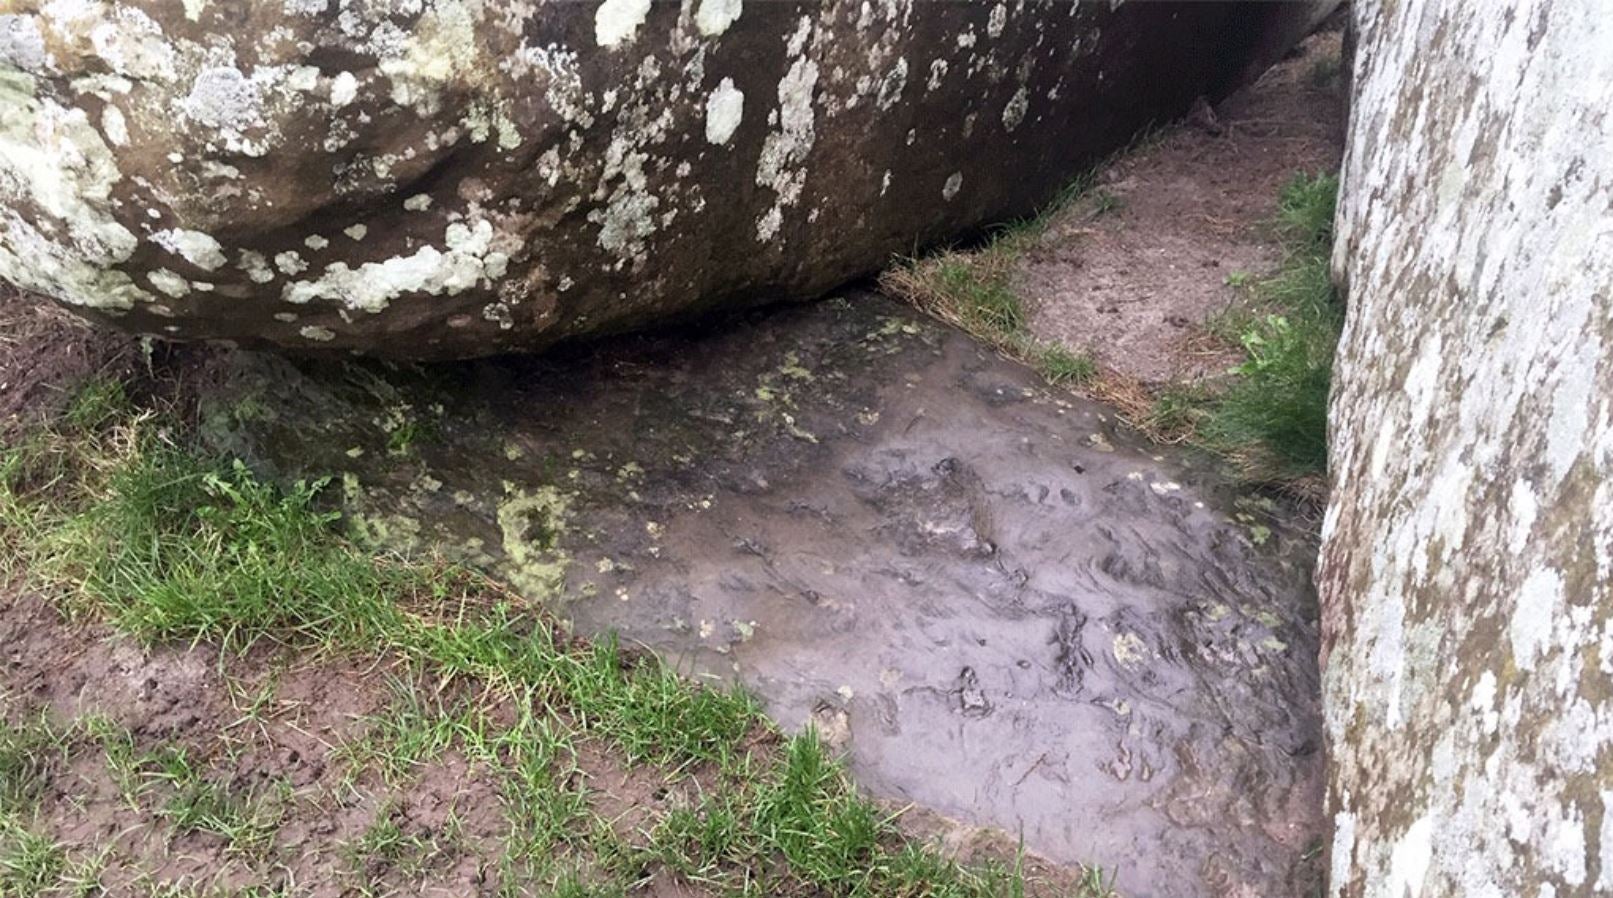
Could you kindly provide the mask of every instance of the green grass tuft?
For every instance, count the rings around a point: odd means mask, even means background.
[[[1239,377],[1218,400],[1203,430],[1210,442],[1233,450],[1252,445],[1261,447],[1269,457],[1264,463],[1276,477],[1324,472],[1327,461],[1327,404],[1331,380],[1331,354],[1336,332],[1332,324],[1273,315],[1254,323],[1242,336],[1248,360],[1236,369]]]
[[[1276,225],[1286,253],[1278,272],[1255,287],[1257,301],[1271,312],[1239,321],[1236,331],[1247,356],[1224,393],[1212,402],[1200,435],[1213,447],[1240,460],[1248,473],[1263,479],[1285,480],[1325,472],[1327,463],[1327,410],[1333,359],[1343,322],[1343,310],[1331,281],[1329,258],[1338,185],[1336,176],[1298,174],[1281,190]]]
[[[1054,344],[1045,344],[1037,352],[1035,358],[1037,370],[1050,382],[1056,384],[1082,385],[1094,379],[1098,373],[1097,363],[1088,355],[1075,353],[1062,346]]]
[[[957,259],[944,259],[936,270],[937,284],[947,305],[956,311],[967,329],[1003,339],[1019,334],[1024,328],[1026,316],[1020,299],[1007,285],[1001,277]]]
[[[113,475],[107,500],[87,509],[50,544],[57,563],[75,571],[87,594],[106,608],[121,628],[147,641],[179,639],[215,641],[228,648],[244,649],[259,640],[353,644],[375,639],[397,626],[398,611],[389,596],[413,589],[411,577],[393,566],[377,565],[331,540],[330,528],[337,515],[319,510],[314,502],[324,482],[297,483],[283,494],[259,482],[238,462],[231,466],[206,465],[177,450],[152,446],[131,465]]]
[[[871,805],[852,792],[839,766],[829,759],[815,733],[809,732],[788,742],[781,770],[757,790],[751,824],[764,845],[779,852],[788,861],[793,871],[808,882],[835,893],[857,893],[874,871],[872,863],[886,822]]]
[[[29,829],[14,819],[0,815],[0,895],[24,897],[51,894],[68,868],[66,852],[57,842]]]
[[[894,817],[858,794],[838,761],[830,757],[813,732],[790,738],[781,755],[763,766],[743,765],[728,773],[745,790],[709,796],[699,806],[672,811],[652,833],[650,853],[659,862],[692,880],[727,886],[730,893],[851,896],[858,898],[1003,898],[1027,894],[1026,878],[1020,864],[965,866],[898,836]],[[786,865],[775,871],[763,865],[764,879],[754,882],[733,879],[732,870],[757,870],[756,858],[782,857]],[[1099,874],[1068,898],[1104,898],[1113,894]]]
[[[92,431],[105,427],[118,417],[127,413],[130,408],[130,402],[122,382],[106,379],[92,379],[76,391],[63,416],[65,423],[69,428],[81,431]]]
[[[63,734],[56,732],[42,714],[16,726],[0,718],[0,816],[29,813],[34,808],[47,784],[53,757],[63,754]]]
[[[1333,227],[1339,183],[1336,175],[1324,173],[1312,174],[1299,172],[1283,187],[1279,195],[1277,225],[1286,250],[1290,254],[1308,258],[1320,255],[1325,258],[1330,251],[1333,238]]]
[[[407,832],[395,819],[393,805],[385,802],[374,820],[358,837],[344,846],[344,852],[356,873],[367,886],[374,886],[375,874],[383,871],[396,870],[411,876],[417,874],[429,846],[427,842],[417,835]]]
[[[150,779],[168,786],[171,791],[167,800],[158,810],[158,816],[166,820],[177,833],[209,833],[222,839],[232,853],[261,857],[272,845],[279,826],[284,798],[265,791],[248,791],[205,776],[184,750],[175,748],[150,758],[153,768],[146,773]]]
[[[656,660],[646,657],[630,661],[623,657],[613,636],[596,644],[583,656],[562,656],[559,681],[569,707],[588,727],[621,745],[631,761],[646,760],[664,764],[691,761],[721,762],[760,719],[759,706],[747,695],[739,690],[690,689],[686,681]]]

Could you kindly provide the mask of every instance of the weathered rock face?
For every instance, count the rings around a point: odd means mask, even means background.
[[[1348,274],[1349,324],[1341,347],[1332,412],[1335,488],[1327,519],[1319,583],[1324,610],[1324,699],[1331,752],[1332,895],[1380,897],[1613,895],[1613,346],[1613,20],[1600,3],[1507,2],[1480,15],[1451,3],[1358,3],[1354,114],[1344,176],[1337,267]]]
[[[0,20],[0,275],[122,328],[176,338],[214,338],[420,357],[470,356],[527,348],[724,304],[813,296],[917,246],[1032,209],[1073,173],[1151,121],[1172,116],[1290,38],[1314,4],[1033,3],[789,2],[607,0],[599,4],[485,0],[364,0],[45,2],[18,0]]]

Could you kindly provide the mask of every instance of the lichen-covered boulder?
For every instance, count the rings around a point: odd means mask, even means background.
[[[1355,4],[1359,38],[1353,117],[1344,173],[1336,267],[1346,276],[1350,316],[1338,359],[1331,425],[1335,487],[1325,524],[1319,585],[1324,612],[1324,703],[1330,737],[1331,895],[1352,898],[1564,898],[1613,894],[1613,204],[1613,19],[1603,3],[1510,0],[1478,13],[1464,5],[1415,2]]]
[[[811,296],[915,247],[1033,209],[1074,172],[1137,131],[1228,85],[1254,58],[1279,48],[1318,4],[1273,4],[851,2],[424,0],[15,0],[0,17],[0,276],[125,329],[171,337],[349,349],[412,357],[468,356],[540,347],[568,336],[615,330],[719,305]]]

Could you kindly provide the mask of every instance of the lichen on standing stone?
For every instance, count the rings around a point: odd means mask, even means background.
[[[1599,5],[1513,1],[1485,11],[1421,2],[1354,4],[1358,36],[1354,104],[1339,211],[1335,267],[1346,283],[1349,314],[1337,364],[1330,422],[1334,490],[1325,519],[1319,584],[1324,611],[1324,694],[1332,765],[1328,804],[1333,823],[1330,896],[1349,898],[1579,898],[1613,893],[1613,552],[1613,289],[1613,223],[1607,203],[1613,168],[1613,21]]]

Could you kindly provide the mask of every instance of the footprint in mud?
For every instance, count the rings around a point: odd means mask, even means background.
[[[1093,658],[1082,643],[1082,634],[1089,617],[1077,610],[1072,602],[1067,612],[1058,618],[1051,641],[1056,647],[1055,666],[1058,678],[1054,688],[1056,694],[1073,698],[1083,692],[1086,671],[1093,666]]]
[[[990,715],[994,707],[979,684],[978,677],[973,668],[966,666],[961,671],[957,680],[957,687],[954,691],[958,698],[960,711],[965,717],[982,718]]]

